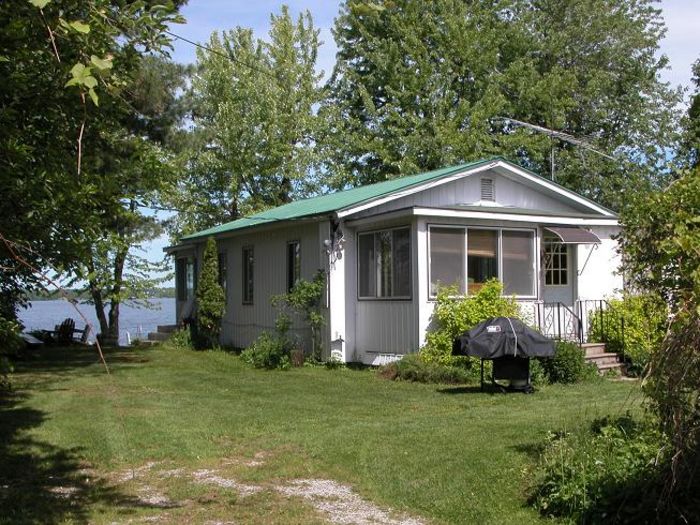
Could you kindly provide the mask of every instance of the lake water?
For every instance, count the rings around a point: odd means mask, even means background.
[[[156,330],[157,325],[175,324],[175,298],[157,298],[150,301],[154,307],[153,309],[139,308],[125,304],[120,306],[120,344],[124,345],[128,343],[128,339],[145,339],[148,333]],[[19,318],[24,325],[27,332],[36,329],[47,329],[51,330],[65,319],[69,317],[76,321],[76,328],[82,329],[85,323],[71,304],[64,300],[31,301],[29,308],[19,311]],[[95,331],[100,331],[93,305],[80,303],[77,307],[91,322]],[[95,333],[90,333],[90,341],[94,340]]]

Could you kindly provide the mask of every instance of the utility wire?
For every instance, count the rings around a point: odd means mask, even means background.
[[[164,30],[165,33],[174,38],[187,43],[193,46],[204,50],[208,52],[229,60],[230,61],[238,65],[246,67],[251,70],[267,76],[278,82],[278,78],[269,72],[255,67],[248,63],[237,59],[226,53],[221,52],[203,44],[191,40],[168,30]]]

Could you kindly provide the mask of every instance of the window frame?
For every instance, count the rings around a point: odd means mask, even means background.
[[[301,241],[299,239],[287,241],[286,246],[285,258],[286,260],[286,290],[288,294],[293,288],[301,279],[301,265],[302,261],[301,248]],[[294,256],[295,261],[292,264],[292,258],[290,252],[292,246],[298,247]]]
[[[253,245],[247,245],[242,247],[241,251],[242,257],[241,275],[242,277],[242,305],[254,305],[255,271],[254,272],[255,261],[255,253]],[[250,271],[248,265],[249,258],[245,255],[250,251]],[[250,278],[248,278],[248,272],[250,272]],[[248,289],[248,284],[250,284],[250,289]],[[250,296],[247,295],[249,291]]]
[[[558,245],[562,247],[564,251],[563,254],[560,252],[556,254],[560,256],[564,255],[566,262],[566,268],[548,268],[543,265],[543,285],[548,287],[563,288],[567,288],[571,286],[569,275],[571,264],[569,245],[554,237],[545,236],[543,239],[543,261],[546,261],[547,255],[547,249],[548,245]],[[559,284],[547,284],[547,275],[550,271],[559,273]],[[566,283],[562,285],[561,280],[562,275],[566,277]]]
[[[512,231],[527,232],[532,234],[533,284],[532,295],[515,295],[517,300],[537,300],[539,291],[538,280],[538,231],[536,227],[515,227],[483,226],[467,224],[461,225],[455,224],[427,223],[428,240],[427,253],[427,282],[428,302],[434,302],[438,296],[432,293],[432,275],[431,244],[432,240],[431,233],[431,228],[453,228],[463,230],[465,250],[464,248],[463,275],[465,279],[464,287],[466,296],[470,296],[468,282],[469,277],[468,273],[469,241],[468,230],[489,230],[498,232],[497,241],[497,277],[503,284],[503,254],[502,243],[504,231]]]
[[[383,228],[377,228],[369,230],[365,230],[357,232],[355,237],[356,245],[356,299],[359,301],[412,301],[414,284],[413,281],[413,246],[414,242],[412,225],[408,224]],[[405,296],[362,296],[360,287],[361,283],[360,274],[361,270],[360,263],[360,237],[366,235],[374,235],[381,232],[392,232],[392,254],[393,252],[393,232],[397,230],[407,230],[409,242],[409,256],[408,260],[409,268],[409,295]],[[392,259],[392,279],[394,278],[393,271],[394,263]]]

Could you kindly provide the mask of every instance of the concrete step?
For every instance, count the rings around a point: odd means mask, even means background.
[[[586,355],[586,361],[594,363],[600,367],[600,365],[608,364],[619,363],[619,358],[618,354],[614,353],[602,353],[600,354]]]
[[[610,363],[606,364],[598,365],[598,370],[601,375],[605,373],[609,370],[617,371],[621,375],[625,374],[624,364],[620,362],[615,363]]]
[[[170,334],[174,332],[178,329],[178,325],[158,325],[157,328],[157,332],[162,333]]]
[[[586,357],[601,354],[606,353],[606,343],[589,342],[591,343],[585,343],[581,345],[585,352]]]
[[[148,340],[151,341],[165,341],[169,338],[171,334],[170,333],[154,332],[150,332],[148,335]]]

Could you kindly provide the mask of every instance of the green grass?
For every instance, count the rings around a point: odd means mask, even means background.
[[[161,515],[166,521],[228,519],[243,523],[324,523],[323,517],[300,499],[286,498],[270,490],[243,499],[221,488],[193,484],[190,476],[159,478],[156,470],[216,468],[239,481],[268,487],[295,478],[326,478],[349,484],[362,496],[376,504],[435,523],[536,523],[542,519],[527,505],[528,473],[547,430],[574,429],[602,415],[622,413],[639,405],[638,383],[600,381],[570,386],[548,386],[531,395],[482,393],[475,387],[456,387],[383,381],[371,370],[304,368],[283,372],[251,370],[235,356],[221,352],[197,352],[164,346],[150,349],[111,351],[107,357],[113,373],[107,377],[91,349],[43,350],[38,356],[19,363],[14,377],[15,394],[0,403],[0,523],[110,522]],[[180,507],[161,509],[143,504],[137,497],[143,485],[179,503]],[[137,475],[137,480],[120,481],[118,474],[151,461],[159,462],[157,468]],[[51,486],[74,486],[78,490],[70,499],[55,493]],[[244,464],[257,454],[265,458],[262,465],[251,467]]]

